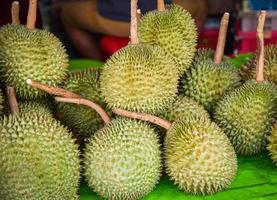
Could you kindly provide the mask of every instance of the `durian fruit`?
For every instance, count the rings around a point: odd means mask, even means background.
[[[132,6],[132,10],[131,14],[132,18],[131,33],[131,44],[121,49],[112,56],[105,64],[100,78],[101,84],[101,91],[104,98],[110,108],[121,108],[134,111],[152,113],[160,113],[171,104],[172,104],[177,94],[177,90],[179,75],[178,69],[176,68],[174,63],[164,52],[160,47],[146,44],[139,44],[136,35],[136,6]]]
[[[174,60],[177,65],[178,70],[180,75],[184,73],[190,66],[193,60],[196,51],[197,37],[197,30],[195,22],[189,13],[181,7],[177,5],[174,4],[160,7],[158,6],[158,10],[152,11],[148,13],[142,17],[138,29],[138,34],[140,42],[148,44],[157,45],[161,47],[165,51],[166,55],[170,57]],[[158,1],[158,5],[160,3],[165,3]]]
[[[25,99],[34,99],[40,97],[45,96],[45,93],[28,87],[25,83],[27,78],[31,78],[40,82],[50,84],[48,85],[55,86],[61,84],[66,76],[68,64],[68,57],[62,44],[57,37],[56,37],[51,33],[44,30],[35,29],[34,26],[35,22],[36,0],[30,0],[31,6],[29,8],[27,27],[17,24],[10,24],[2,26],[0,30],[0,66],[1,74],[6,83],[13,86],[17,93],[18,97]]]
[[[264,60],[265,64],[264,75],[266,80],[273,81],[276,85],[277,83],[277,45],[275,44],[270,44],[265,46]],[[256,71],[255,66],[257,65],[258,51],[254,56],[254,57],[249,60],[246,64],[247,65],[243,66],[240,72],[244,80],[248,80],[254,78],[256,75]]]
[[[91,109],[87,109],[87,107],[83,105],[75,105],[64,103],[58,103],[58,110],[62,115],[62,120],[64,124],[73,129],[75,134],[81,136],[86,137],[95,132],[100,128],[104,126],[103,122],[101,118],[97,112]],[[83,97],[99,104],[105,109],[106,105],[101,94],[100,87],[100,83],[99,79],[101,70],[98,68],[91,68],[86,70],[78,71],[74,71],[69,73],[68,77],[63,86],[63,88],[69,91],[79,94]]]
[[[42,115],[45,115],[49,117],[53,117],[53,114],[51,109],[46,105],[38,101],[22,101],[24,102],[19,102],[18,106],[19,106],[20,113],[38,113]]]
[[[0,90],[0,117],[3,113],[4,109],[4,99],[1,89]]]
[[[268,143],[267,148],[270,154],[271,158],[276,165],[277,167],[277,123],[275,123],[275,124],[272,128],[271,132],[268,138],[269,144]]]
[[[256,80],[250,80],[246,82],[239,88],[228,95],[225,95],[223,99],[219,101],[214,114],[215,121],[223,130],[230,140],[238,154],[245,155],[251,155],[259,153],[265,149],[266,145],[266,136],[270,133],[270,129],[276,118],[277,110],[277,87],[272,83],[264,80],[263,73],[263,59],[262,61],[263,53],[263,25],[266,12],[262,11],[259,17],[259,24],[257,29],[260,49],[258,66],[257,67],[257,75]]]
[[[177,184],[179,188],[190,194],[199,194],[203,195],[208,194],[213,194],[228,188],[236,176],[237,168],[237,161],[235,151],[227,137],[215,123],[212,123],[204,117],[192,117],[188,116],[177,120],[173,123],[171,128],[169,129],[165,139],[165,154],[166,170],[171,179]]]
[[[139,199],[151,192],[153,190],[159,179],[161,171],[161,154],[157,135],[151,127],[145,123],[126,118],[117,118],[113,120],[106,126],[98,131],[90,138],[85,150],[84,161],[85,176],[89,186],[97,193],[105,199],[122,199],[126,200],[131,199]]]
[[[167,120],[172,122],[181,117],[186,116],[193,116],[198,117],[202,116],[207,119],[209,119],[209,115],[207,111],[205,110],[203,106],[200,105],[192,99],[189,98],[185,96],[179,96],[176,100],[165,112],[158,116],[160,117]]]
[[[24,200],[65,199],[73,200],[78,198],[77,191],[78,193],[80,166],[78,148],[67,129],[62,126],[55,120],[45,115],[32,112],[34,113],[24,113],[16,115],[12,115],[5,117],[0,122],[0,194],[1,200]]]
[[[220,99],[222,95],[227,93],[231,91],[240,85],[240,77],[237,69],[230,63],[228,59],[223,59],[224,46],[225,42],[226,33],[228,24],[229,14],[225,13],[222,19],[220,30],[225,29],[225,32],[221,30],[218,40],[217,49],[215,53],[209,50],[199,50],[196,56],[195,61],[193,65],[184,75],[181,81],[182,89],[183,94],[193,99],[204,106],[207,110],[212,111],[215,104]],[[214,60],[210,56],[214,54]]]
[[[190,194],[197,194],[201,195],[208,194],[213,194],[228,188],[231,183],[235,178],[237,170],[237,161],[235,151],[228,138],[219,127],[204,116],[188,115],[179,118],[171,124],[170,122],[152,115],[140,113],[136,113],[120,109],[113,110],[114,112],[119,115],[151,122],[155,124],[159,125],[167,130],[164,145],[165,165],[167,173],[179,188]]]

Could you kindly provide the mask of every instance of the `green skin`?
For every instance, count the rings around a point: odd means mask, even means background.
[[[140,44],[134,45],[131,44],[117,51],[105,64],[100,78],[101,84],[101,91],[104,98],[110,108],[122,108],[130,111],[141,112],[152,114],[157,114],[162,112],[173,103],[177,94],[177,90],[179,75],[178,71],[173,61],[165,55],[164,51],[160,47],[156,46]]]
[[[18,98],[24,99],[28,99],[28,100],[46,96],[46,93],[33,88],[26,84],[26,80],[30,79],[53,86],[57,86],[62,83],[66,76],[68,64],[68,57],[62,44],[53,34],[46,31],[37,29],[31,30],[27,29],[25,26],[8,24],[1,27],[0,32],[0,65],[2,78],[7,84],[11,85],[15,88]]]
[[[58,110],[62,115],[62,122],[69,127],[74,130],[74,134],[82,138],[86,138],[90,136],[95,133],[98,129],[102,128],[104,125],[103,121],[97,112],[85,106],[65,103],[58,103]],[[74,71],[69,73],[69,76],[65,82],[63,88],[69,91],[79,94],[83,97],[96,103],[99,104],[106,110],[106,105],[101,94],[99,78],[101,70],[93,68],[94,69],[88,69],[80,71]]]
[[[105,199],[122,199],[126,200],[139,199],[151,192],[159,181],[161,170],[161,153],[157,135],[151,127],[146,123],[139,121],[126,118],[117,118],[113,120],[106,126],[95,133],[90,139],[86,147],[84,158],[84,162],[85,176],[89,186],[97,193]]]
[[[265,150],[266,144],[266,136],[270,133],[271,127],[276,118],[277,110],[277,89],[274,84],[266,81],[262,82],[257,82],[253,80],[246,82],[243,86],[237,89],[228,95],[224,96],[215,109],[214,117],[215,121],[222,129],[229,138],[237,153],[241,155],[252,155],[260,153]]]
[[[54,117],[53,116],[51,109],[47,105],[42,103],[43,102],[35,101],[22,101],[24,102],[19,102],[19,107],[20,113],[37,113],[45,115],[50,117]]]
[[[200,50],[197,56],[193,65],[185,74],[181,81],[182,83],[182,88],[181,92],[185,95],[193,99],[202,105],[210,112],[212,112],[215,105],[220,98],[225,94],[231,91],[240,85],[240,78],[238,72],[234,66],[227,60],[224,61],[219,64],[214,63],[211,58],[212,52],[205,50]]]
[[[277,167],[277,123],[275,123],[275,124],[272,128],[270,135],[268,137],[268,142],[269,142],[267,146],[267,148],[269,152],[270,156],[272,160],[276,165]]]
[[[55,120],[43,114],[29,113],[25,113],[14,116],[11,115],[4,118],[0,123],[0,186],[0,195],[2,200],[34,200],[59,199],[78,200],[77,192],[79,188],[80,170],[80,163],[78,147],[68,131]]]
[[[235,151],[228,138],[217,125],[204,117],[194,116],[186,116],[176,120],[168,131],[166,135],[164,146],[165,150],[165,164],[167,173],[174,182],[182,190],[189,194],[200,195],[209,195],[227,189],[236,176],[237,168],[237,160]]]
[[[189,13],[181,7],[177,5],[168,5],[165,11],[161,12],[155,10],[147,13],[141,19],[138,28],[138,34],[140,42],[147,44],[156,45],[160,46],[164,50],[166,54],[174,60],[181,75],[189,68],[193,60],[196,51],[197,37],[197,30],[195,22]]]

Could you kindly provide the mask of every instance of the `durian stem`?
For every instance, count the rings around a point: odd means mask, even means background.
[[[12,24],[20,24],[19,14],[20,6],[18,1],[13,1],[12,4],[11,10]]]
[[[52,87],[46,84],[39,83],[30,79],[28,79],[27,81],[27,85],[28,84],[34,88],[36,88],[44,91],[48,93],[53,95],[60,96],[67,98],[81,98],[81,96],[77,94],[70,92],[60,88]]]
[[[28,11],[27,22],[26,27],[29,29],[34,29],[35,27],[36,22],[37,8],[37,0],[29,0],[29,6]]]
[[[126,110],[120,109],[114,109],[113,112],[118,115],[130,118],[137,119],[149,122],[155,124],[164,128],[167,130],[170,129],[171,125],[172,124],[168,121],[158,117],[148,114],[135,112],[131,112]]]
[[[257,69],[256,77],[256,81],[264,81],[264,30],[263,32],[264,26],[266,15],[266,11],[261,11],[261,12],[258,19],[257,32],[258,51],[259,53],[257,66],[256,71]]]
[[[157,10],[161,12],[164,11],[165,11],[165,5],[164,0],[157,0]]]
[[[7,95],[10,108],[11,114],[17,114],[19,113],[19,109],[16,97],[15,91],[13,87],[7,86]]]
[[[55,100],[58,102],[71,103],[75,104],[79,104],[87,106],[91,108],[97,112],[101,117],[105,124],[108,124],[111,120],[109,116],[105,110],[102,107],[95,103],[86,99],[80,98],[71,98],[55,97]]]
[[[137,32],[137,26],[138,22],[137,17],[137,6],[138,0],[131,0],[131,17],[130,34],[130,38],[131,44],[138,44],[139,42]]]
[[[227,12],[225,12],[221,20],[221,23],[218,38],[216,49],[214,57],[214,63],[216,64],[220,64],[222,60],[224,53],[227,32],[229,20],[229,13]]]

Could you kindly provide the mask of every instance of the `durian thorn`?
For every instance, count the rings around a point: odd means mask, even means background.
[[[227,32],[229,20],[229,13],[227,12],[225,12],[221,20],[220,28],[218,38],[216,49],[214,57],[214,63],[219,64],[221,63],[224,53]]]
[[[7,95],[10,108],[11,114],[13,114],[14,115],[19,113],[19,109],[18,104],[16,97],[15,91],[13,87],[7,86]]]
[[[27,18],[27,22],[26,27],[29,29],[34,29],[35,27],[36,22],[37,8],[37,0],[29,0],[29,5]]]
[[[168,121],[161,118],[157,117],[153,115],[143,113],[133,112],[128,111],[123,109],[114,109],[113,112],[118,115],[130,118],[137,119],[149,122],[157,125],[162,127],[167,130],[170,129],[171,125],[172,124]]]
[[[264,81],[264,27],[266,15],[266,11],[261,11],[261,12],[258,19],[257,32],[257,33],[258,52],[259,52],[258,60],[256,68],[257,71],[256,76],[256,81]]]
[[[53,87],[46,84],[44,84],[34,81],[30,79],[27,79],[27,84],[33,87],[44,91],[48,93],[53,95],[60,96],[68,98],[81,98],[81,96],[77,94],[67,91],[61,88]]]
[[[157,10],[161,12],[165,11],[165,5],[164,0],[157,0]]]
[[[137,9],[137,21],[140,21],[141,17],[141,10],[139,9]]]
[[[20,20],[19,15],[20,6],[18,1],[13,1],[12,4],[11,10],[12,24],[20,24]]]
[[[81,98],[69,98],[59,97],[55,97],[55,100],[58,102],[70,103],[84,105],[89,107],[96,111],[101,117],[105,124],[108,124],[111,120],[109,116],[105,110],[99,105],[89,100]]]
[[[137,17],[137,6],[138,0],[131,0],[131,16],[130,33],[130,38],[131,44],[137,44],[139,43],[137,31],[137,26],[138,22]]]

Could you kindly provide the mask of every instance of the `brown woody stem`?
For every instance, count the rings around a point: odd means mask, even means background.
[[[35,27],[36,22],[37,8],[37,0],[29,0],[29,7],[28,11],[27,22],[26,27],[29,29],[34,29]]]
[[[264,81],[264,30],[263,32],[264,26],[266,15],[266,11],[261,11],[261,12],[258,19],[257,32],[258,51],[259,54],[258,59],[256,70],[257,70],[256,76],[256,80],[259,81]]]
[[[229,20],[229,13],[225,12],[221,20],[221,23],[219,33],[216,49],[214,57],[214,63],[219,64],[221,63],[224,53],[226,38],[228,26]]]
[[[10,108],[11,114],[18,114],[19,112],[18,102],[17,101],[15,91],[13,87],[7,86],[7,95]]]
[[[114,109],[113,112],[118,115],[127,117],[135,119],[137,119],[149,122],[160,126],[166,129],[167,130],[171,127],[171,123],[168,121],[158,117],[148,114],[135,112],[131,112],[126,110],[120,109]]]
[[[13,1],[12,4],[11,10],[12,24],[20,24],[19,14],[20,6],[18,1]]]
[[[71,98],[55,97],[55,100],[58,102],[70,103],[84,105],[89,107],[95,110],[101,117],[105,124],[108,124],[111,120],[109,116],[105,110],[102,107],[95,103],[86,99],[80,98]]]
[[[131,44],[138,44],[139,42],[137,32],[137,26],[138,22],[137,17],[137,6],[138,0],[131,0],[131,19],[130,32],[130,36]]]
[[[81,96],[77,94],[70,92],[60,88],[52,87],[46,84],[39,83],[30,79],[28,79],[27,81],[27,85],[28,84],[34,88],[36,88],[44,91],[48,93],[53,95],[60,96],[67,98],[81,98]]]
[[[165,11],[165,5],[164,0],[157,0],[157,10],[161,12],[164,11]]]

